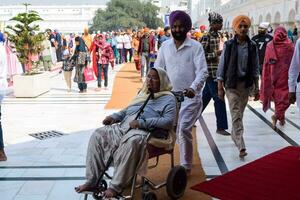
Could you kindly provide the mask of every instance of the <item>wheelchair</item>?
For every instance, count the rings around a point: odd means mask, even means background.
[[[167,178],[164,182],[157,184],[153,183],[150,179],[144,176],[141,176],[136,173],[132,181],[130,195],[124,196],[122,194],[118,194],[118,195],[115,199],[125,200],[130,199],[134,199],[135,194],[135,190],[141,188],[142,195],[139,199],[146,200],[157,200],[156,194],[152,190],[157,190],[163,187],[166,187],[166,191],[170,199],[178,199],[184,195],[185,190],[187,183],[187,176],[186,171],[184,167],[179,165],[175,166],[174,161],[174,144],[176,137],[176,127],[174,127],[175,131],[174,130],[170,132],[169,136],[174,142],[170,147],[170,143],[165,143],[165,140],[151,137],[151,132],[147,139],[147,150],[149,155],[148,159],[155,159],[155,164],[147,167],[150,169],[155,168],[159,163],[159,157],[166,154],[170,156],[170,168]],[[88,200],[88,195],[92,195],[94,199],[99,200],[105,199],[102,195],[104,191],[108,188],[108,184],[104,177],[107,179],[112,179],[112,177],[105,171],[109,169],[110,164],[113,160],[112,155],[108,161],[106,166],[106,170],[101,174],[98,180],[97,188],[93,191],[86,191],[82,192],[84,195],[84,200]],[[184,92],[172,92],[176,98],[178,103],[177,110],[178,112],[180,108],[180,104],[184,99]],[[141,179],[141,183],[137,185],[137,179],[139,175]]]

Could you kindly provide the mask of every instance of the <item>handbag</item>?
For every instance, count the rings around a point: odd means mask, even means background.
[[[94,73],[92,68],[86,67],[85,66],[84,73],[84,77],[85,81],[93,81],[94,79]]]

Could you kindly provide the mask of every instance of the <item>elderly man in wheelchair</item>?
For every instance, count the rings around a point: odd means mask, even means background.
[[[172,87],[169,79],[165,71],[160,68],[151,68],[147,76],[146,81],[138,94],[129,105],[129,106],[119,112],[105,118],[103,122],[105,126],[95,130],[90,139],[87,152],[86,165],[86,183],[75,188],[76,192],[81,193],[87,191],[92,191],[103,190],[92,196],[102,196],[96,199],[120,197],[123,189],[132,182],[135,186],[136,177],[137,172],[145,172],[147,168],[147,162],[149,157],[159,156],[164,153],[150,153],[148,148],[150,139],[153,138],[157,140],[168,141],[172,143],[168,151],[163,150],[163,152],[171,154],[172,167],[174,167],[173,150],[174,140],[174,127],[176,123],[178,108],[178,99],[171,91]],[[179,183],[170,183],[174,185],[182,184],[180,196],[182,196],[186,185],[186,176],[184,168],[179,172],[180,178]],[[114,166],[114,172],[108,188],[107,184],[102,182],[104,175],[108,176],[105,172],[109,166]],[[142,198],[145,199],[157,199],[155,198]],[[133,192],[131,197],[129,198],[133,199]]]

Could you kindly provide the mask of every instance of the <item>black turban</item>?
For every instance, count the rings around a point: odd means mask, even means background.
[[[210,11],[208,20],[210,24],[222,24],[223,22],[223,17],[219,14],[215,12],[211,12]]]

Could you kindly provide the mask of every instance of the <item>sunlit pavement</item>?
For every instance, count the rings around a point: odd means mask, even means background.
[[[85,159],[87,144],[92,131],[101,125],[101,120],[115,110],[105,110],[104,106],[111,97],[113,78],[121,66],[117,66],[114,71],[109,70],[109,90],[95,91],[96,82],[88,83],[88,93],[82,94],[78,93],[77,85],[74,84],[72,92],[68,94],[62,74],[55,71],[51,73],[51,81],[52,87],[51,91],[36,98],[14,98],[12,92],[5,100],[2,106],[4,137],[8,161],[0,163],[0,188],[1,200],[9,200],[14,199],[21,200],[66,200],[83,199],[83,195],[78,194],[74,191],[74,187],[84,182],[85,170]],[[229,136],[216,135],[216,129],[213,102],[208,106],[203,114],[204,121],[197,122],[197,133],[198,149],[201,161],[208,178],[214,177],[227,172],[286,146],[300,144],[300,115],[295,106],[291,106],[287,112],[287,121],[286,125],[275,130],[271,128],[270,120],[273,110],[263,114],[260,102],[250,102],[244,115],[245,139],[248,154],[243,161],[239,159],[237,149]],[[47,131],[55,131],[65,135],[49,139],[40,140],[28,135]],[[227,114],[230,126],[230,115],[228,110]]]

